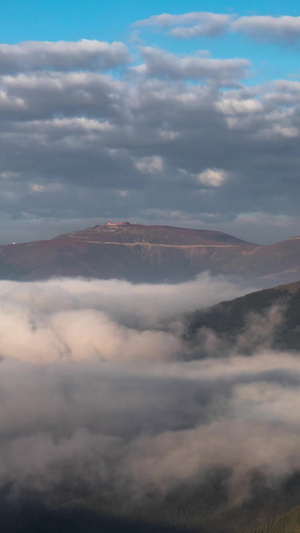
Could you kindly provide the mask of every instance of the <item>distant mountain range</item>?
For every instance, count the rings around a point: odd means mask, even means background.
[[[270,287],[280,283],[286,283],[300,279],[300,237],[296,237],[267,246],[247,242],[218,231],[186,229],[166,226],[148,226],[123,222],[105,224],[59,236],[50,240],[0,246],[0,279],[29,280],[47,279],[54,276],[74,276],[93,277],[101,279],[117,278],[135,282],[179,282],[191,279],[201,272],[208,271],[213,274],[222,274],[258,282],[263,287]]]

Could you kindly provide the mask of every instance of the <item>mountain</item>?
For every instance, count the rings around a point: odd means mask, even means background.
[[[155,226],[132,224],[125,222],[114,222],[62,235],[50,240],[0,246],[0,279],[29,280],[46,279],[53,276],[74,276],[93,277],[101,279],[117,278],[135,282],[148,282],[153,283],[186,281],[205,271],[255,282],[262,287],[270,287],[280,283],[286,283],[300,279],[300,237],[296,237],[267,246],[248,242],[218,231],[198,230],[165,226]]]
[[[286,283],[300,279],[300,237],[294,237],[266,246],[258,246],[250,250],[243,251],[236,262],[233,264],[223,266],[223,274],[239,274],[244,271],[251,273],[254,279],[260,279],[265,285],[274,286],[275,284]]]
[[[176,282],[191,279],[200,272],[207,270],[219,272],[222,265],[233,261],[242,252],[252,251],[257,246],[221,232],[204,230],[197,230],[160,226],[146,226],[124,223],[110,223],[60,236],[51,240],[0,246],[0,278],[23,280],[46,279],[52,276],[75,276],[94,277],[102,279],[116,278],[137,282],[158,282],[169,281]]]
[[[224,354],[233,347],[237,347],[239,352],[251,353],[259,346],[269,346],[273,348],[287,350],[300,350],[300,281],[251,293],[245,296],[229,301],[222,302],[210,308],[187,314],[185,321],[186,325],[185,337],[190,340],[199,343],[200,333],[213,332],[220,341],[220,348]]]

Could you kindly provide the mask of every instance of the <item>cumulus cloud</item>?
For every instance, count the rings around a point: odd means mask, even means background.
[[[158,173],[162,172],[163,168],[163,160],[161,157],[157,156],[149,156],[151,157],[140,158],[137,160],[135,162],[136,167],[141,171],[147,174],[148,173],[152,174],[154,173]]]
[[[0,243],[40,239],[74,229],[113,219],[152,223],[201,227],[208,226],[242,236],[239,220],[246,214],[261,213],[262,219],[276,217],[294,217],[296,232],[298,217],[299,122],[298,118],[299,82],[292,80],[276,80],[265,85],[243,84],[243,79],[253,74],[248,58],[215,58],[201,52],[179,55],[145,45],[137,49],[136,63],[125,64],[126,48],[119,43],[81,41],[77,43],[22,43],[15,45],[0,45],[3,57],[0,84],[1,216]],[[168,29],[190,28],[204,20],[202,12],[200,19],[193,15],[158,23]],[[271,224],[266,234],[252,225],[247,234],[250,241],[264,242],[270,240]],[[207,185],[203,181],[213,181],[201,174],[209,170],[223,173],[222,187]],[[290,236],[287,228],[280,233],[281,238]],[[276,240],[277,232],[271,238]]]
[[[182,58],[170,53],[164,52],[161,50],[149,47],[141,47],[140,52],[145,63],[133,68],[135,72],[144,73],[150,76],[157,76],[168,77],[172,79],[202,79],[211,80],[222,85],[225,84],[235,84],[238,79],[246,77],[246,72],[250,65],[250,61],[243,59],[217,59],[187,56]]]
[[[2,233],[1,242],[32,240],[56,232],[57,220],[67,224],[67,220],[76,219],[76,227],[87,225],[101,215],[103,221],[114,218],[170,224],[198,226],[210,223],[222,229],[222,224],[232,221],[238,214],[255,212],[297,215],[297,173],[299,154],[296,149],[299,132],[297,115],[298,95],[295,82],[277,82],[269,87],[235,88],[224,92],[217,87],[221,83],[234,84],[247,70],[243,60],[221,60],[199,57],[181,57],[146,47],[144,64],[135,70],[135,81],[117,80],[110,76],[94,72],[34,72],[3,76],[0,80],[0,103],[2,124],[0,144],[2,154],[1,171],[1,213],[11,237]],[[197,175],[201,169],[217,169],[231,176],[230,180],[223,180],[222,187],[211,187],[209,193],[201,194]],[[261,241],[260,230],[249,239]],[[188,82],[199,77],[201,85]],[[35,226],[33,220],[48,221]],[[28,225],[32,232],[22,233]],[[73,229],[69,222],[65,229]],[[233,224],[231,232],[238,231]]]
[[[201,184],[213,187],[220,187],[226,178],[226,174],[227,173],[222,170],[212,169],[207,169],[202,172],[198,174],[198,180]]]
[[[49,69],[64,71],[80,69],[87,70],[106,70],[127,64],[130,60],[130,55],[126,46],[121,42],[115,42],[111,43],[92,40],[83,39],[77,42],[61,41],[56,42],[28,41],[12,45],[4,44],[0,44],[0,74],[10,74],[16,72],[22,72]]]
[[[290,16],[280,16],[276,17],[267,15],[261,16],[256,15],[250,16],[244,16],[221,14],[206,12],[191,12],[180,15],[174,15],[166,13],[161,15],[152,16],[148,18],[134,23],[132,27],[141,28],[156,28],[159,30],[167,30],[170,35],[176,38],[183,39],[207,37],[216,37],[226,32],[239,32],[262,42],[270,42],[282,44],[294,44],[300,39],[300,17]]]
[[[153,16],[143,20],[135,22],[132,26],[138,28],[145,27],[172,28],[170,32],[173,36],[180,38],[184,38],[200,36],[216,36],[222,34],[228,26],[232,17],[230,15],[210,13],[211,12],[193,12],[180,15],[165,14]]]
[[[275,17],[271,16],[247,16],[245,17],[240,17],[232,23],[232,30],[243,33],[252,38],[264,42],[270,42],[282,44],[293,44],[300,40],[300,17],[286,16]]]

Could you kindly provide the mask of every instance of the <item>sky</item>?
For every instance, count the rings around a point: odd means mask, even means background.
[[[299,168],[300,164],[299,135],[300,70],[299,66],[300,20],[297,1],[252,3],[249,10],[240,0],[231,5],[221,0],[200,3],[195,1],[133,1],[116,0],[113,5],[97,0],[16,1],[2,6],[0,25],[0,244],[50,238],[66,232],[113,220],[221,230],[247,240],[266,244],[300,234],[298,201],[300,191]]]

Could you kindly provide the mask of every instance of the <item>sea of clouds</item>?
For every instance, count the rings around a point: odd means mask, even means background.
[[[213,470],[226,469],[228,489],[233,501],[242,501],[250,495],[253,473],[260,473],[268,486],[276,486],[300,469],[300,425],[298,413],[300,406],[300,359],[298,354],[274,352],[264,343],[248,357],[239,354],[237,345],[229,352],[227,346],[223,356],[219,345],[217,357],[211,350],[199,359],[194,349],[193,356],[182,334],[184,313],[238,296],[247,290],[222,279],[202,275],[195,281],[178,285],[132,285],[127,282],[69,279],[30,283],[0,282],[0,489],[17,498],[30,494],[42,499],[68,499],[115,493],[134,499],[152,492],[161,498],[185,484],[202,484]],[[251,318],[252,337],[256,322]]]

